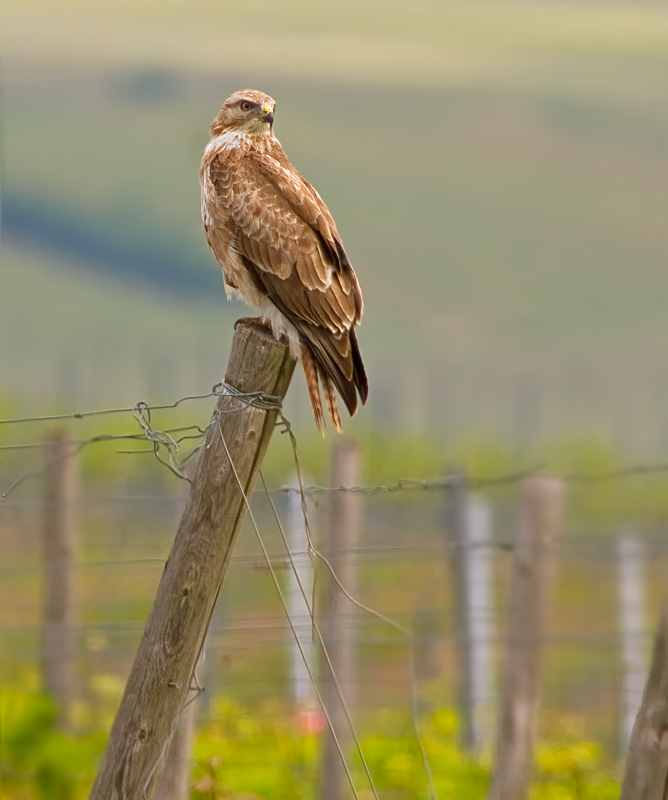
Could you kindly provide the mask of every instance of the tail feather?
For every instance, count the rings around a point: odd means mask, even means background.
[[[302,344],[301,349],[301,359],[307,385],[316,423],[322,435],[325,436],[325,422],[318,378],[318,370],[310,349],[306,344]]]
[[[308,347],[315,362],[324,374],[329,376],[340,395],[350,415],[355,415],[358,403],[358,387],[364,403],[367,394],[365,374],[356,340],[350,331],[335,335],[330,331],[321,327],[303,323],[296,326],[301,335],[302,343]],[[347,346],[343,346],[343,337],[348,338]]]
[[[342,433],[342,428],[340,416],[338,410],[334,384],[327,374],[320,370],[319,371],[320,377],[323,387],[328,410],[334,426],[338,433]]]
[[[329,412],[337,432],[342,432],[341,422],[336,401],[335,389],[339,393],[350,415],[354,416],[358,405],[358,395],[364,405],[368,396],[368,383],[354,329],[335,336],[331,331],[305,323],[296,326],[300,333],[302,348],[302,359],[315,416],[322,433],[324,429],[324,417],[318,383],[322,383]],[[343,341],[343,336],[348,337],[347,348]]]
[[[368,396],[368,382],[365,369],[363,364],[355,330],[352,328],[349,333],[353,364],[353,377],[355,385],[359,393],[362,405],[366,403]]]

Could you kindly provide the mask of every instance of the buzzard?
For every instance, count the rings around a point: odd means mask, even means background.
[[[325,427],[320,384],[335,428],[341,431],[335,388],[352,416],[356,411],[359,397],[364,405],[368,394],[368,385],[354,327],[361,321],[363,302],[358,280],[345,252],[333,218],[315,189],[300,175],[288,159],[273,132],[275,100],[256,90],[240,90],[227,97],[210,128],[211,137],[200,166],[201,210],[207,243],[221,266],[228,298],[238,297],[261,315],[253,321],[271,328],[275,338],[287,337],[292,354],[301,360],[316,421],[322,433]]]

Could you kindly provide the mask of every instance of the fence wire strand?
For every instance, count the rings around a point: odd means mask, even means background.
[[[284,428],[283,433],[287,433],[291,445],[296,473],[300,491],[301,507],[304,523],[304,529],[307,537],[309,556],[318,558],[325,564],[335,582],[346,598],[362,611],[376,618],[398,631],[406,637],[408,645],[409,673],[413,677],[412,666],[414,637],[411,631],[407,628],[389,617],[362,603],[352,596],[341,582],[328,559],[314,545],[310,526],[303,481],[303,475],[297,449],[297,442],[290,423],[281,412],[280,419]],[[415,681],[411,679],[413,719],[414,729],[425,766],[432,800],[437,798],[431,772],[428,763],[427,755],[420,736],[418,722],[414,712],[417,707],[417,687]],[[312,623],[315,627],[314,614],[311,612]]]
[[[314,568],[318,562],[322,563],[343,595],[358,609],[399,633],[406,640],[413,729],[432,800],[437,796],[427,750],[421,737],[418,675],[416,671],[416,646],[424,637],[415,635],[411,628],[356,599],[341,581],[328,558],[314,546],[307,504],[308,497],[338,493],[367,496],[444,491],[456,484],[475,490],[515,485],[529,477],[545,473],[549,467],[544,462],[498,475],[479,476],[454,473],[423,479],[403,478],[387,483],[345,486],[305,485],[298,453],[297,440],[290,423],[283,413],[280,399],[262,392],[242,393],[222,381],[205,394],[183,396],[173,403],[151,406],[142,401],[131,407],[106,409],[0,420],[0,426],[82,419],[115,414],[130,414],[140,430],[121,434],[101,433],[86,439],[60,440],[67,452],[36,469],[19,476],[0,497],[3,501],[26,481],[39,476],[62,461],[79,456],[84,449],[95,444],[121,441],[148,444],[146,448],[118,450],[119,454],[135,455],[150,454],[176,477],[191,483],[184,468],[196,457],[212,427],[216,428],[243,498],[262,556],[236,556],[232,561],[250,563],[269,572],[291,631],[330,730],[352,791],[359,798],[351,771],[317,681],[301,642],[277,576],[277,569],[286,568],[293,572],[309,613],[314,633],[322,649],[359,756],[375,799],[379,796],[338,677],[335,672],[311,603],[298,572],[294,557],[307,554]],[[270,505],[286,554],[269,552],[250,505],[250,494],[245,491],[225,440],[221,423],[222,415],[240,411],[250,406],[277,414],[277,425],[290,441],[298,486],[268,487],[261,470],[262,490]],[[207,426],[195,424],[160,429],[153,423],[152,412],[173,409],[188,401],[222,396],[230,396],[230,409],[216,410]],[[565,471],[558,476],[567,484],[589,486],[623,480],[668,475],[668,462],[632,464],[593,472]],[[273,496],[299,493],[307,543],[306,554],[291,549]],[[184,702],[177,712],[161,752],[146,781],[143,791],[144,797],[166,754],[181,713],[204,692],[195,669],[193,690],[196,694]],[[175,500],[174,495],[139,494],[95,498],[77,503],[81,505],[128,500]],[[76,567],[164,564],[164,557],[79,563]],[[344,551],[359,555],[416,552],[417,546],[387,546],[380,548],[351,548]],[[50,441],[0,445],[0,451],[19,453],[46,449]],[[599,533],[557,543],[558,548],[588,546],[601,541]],[[44,501],[1,502],[0,509],[46,508]],[[469,549],[512,550],[514,546],[510,541],[496,541],[478,545],[465,545]],[[6,573],[24,569],[33,569],[35,565],[5,564],[0,571]],[[604,554],[597,548],[596,561],[617,559],[614,552]],[[244,627],[221,627],[218,632],[246,633]],[[462,546],[451,542],[422,550],[451,549]],[[256,625],[253,630],[284,630],[268,624],[263,628]],[[378,640],[384,643],[394,641],[389,633]],[[657,539],[655,550],[663,552],[661,541]],[[553,633],[550,640],[560,642],[562,637]],[[637,632],[646,637],[648,629]],[[615,631],[604,634],[613,639]]]
[[[118,451],[121,455],[151,454],[178,478],[188,481],[183,469],[197,454],[212,422],[204,427],[196,424],[162,430],[155,429],[151,422],[151,413],[155,411],[172,410],[187,402],[225,395],[241,401],[239,405],[219,413],[234,413],[249,404],[267,410],[280,410],[280,399],[262,392],[243,393],[221,380],[209,392],[183,396],[170,403],[151,405],[144,401],[137,402],[134,406],[109,408],[59,414],[0,419],[0,426],[56,421],[77,420],[117,414],[130,414],[141,429],[139,433],[115,434],[102,433],[86,439],[73,439],[62,444],[73,449],[65,455],[37,470],[21,475],[0,497],[5,500],[21,483],[36,477],[59,461],[75,457],[90,445],[123,440],[150,443],[150,448]],[[297,487],[284,486],[270,491],[297,492],[313,495],[341,492],[370,495],[417,491],[438,491],[452,486],[454,481],[462,482],[469,489],[484,489],[519,483],[525,478],[548,471],[568,484],[594,484],[646,476],[668,474],[668,462],[630,464],[598,472],[561,471],[550,467],[549,463],[543,462],[495,476],[479,476],[455,473],[425,479],[401,478],[393,483],[349,486],[325,486],[317,484]],[[0,451],[16,451],[48,448],[48,442],[26,442],[0,445]],[[190,440],[200,442],[185,457],[177,458],[183,443]],[[285,424],[282,415],[280,424]]]
[[[316,616],[314,612],[315,603],[313,601],[309,607],[309,598],[304,588],[295,563],[285,532],[275,505],[268,491],[262,471],[260,469],[260,477],[264,487],[285,548],[289,559],[291,569],[295,577],[302,596],[309,611],[312,627],[316,635],[331,674],[341,706],[343,710],[365,770],[375,795],[377,794],[368,765],[364,756],[359,738],[342,689],[334,668],[322,634],[316,620]]]

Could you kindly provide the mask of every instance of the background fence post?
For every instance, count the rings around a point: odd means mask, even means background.
[[[188,706],[183,709],[171,739],[165,759],[164,768],[156,784],[154,795],[155,800],[186,800],[190,797],[189,784],[192,752],[195,736],[195,727],[197,712],[195,697],[192,697]]]
[[[447,490],[447,500],[446,517],[453,592],[453,605],[458,667],[458,689],[457,693],[460,730],[460,746],[470,752],[475,751],[475,741],[473,717],[470,627],[468,623],[468,612],[470,608],[469,585],[465,573],[467,530],[467,491],[465,477],[455,472]]]
[[[201,684],[205,688],[199,702],[196,715],[198,720],[210,720],[214,711],[214,701],[221,674],[221,664],[225,645],[224,628],[224,603],[219,596],[215,604],[204,644],[202,657],[198,663],[197,669]]]
[[[158,588],[154,605],[142,638],[89,800],[150,800],[183,706],[194,696],[192,680],[216,599],[220,590],[236,536],[246,512],[246,498],[250,495],[277,419],[277,410],[251,404],[226,392],[221,395],[207,431],[196,476]],[[241,324],[236,327],[225,382],[235,390],[245,394],[261,392],[282,400],[289,385],[295,363],[284,344],[273,339],[263,328]]]
[[[320,629],[333,669],[321,657],[321,693],[335,732],[344,753],[348,750],[350,732],[332,675],[333,670],[342,689],[348,708],[352,710],[353,703],[352,688],[353,684],[354,606],[344,595],[325,564],[319,564],[317,580],[321,583]],[[361,518],[361,497],[354,493],[334,491],[327,498],[321,550],[341,583],[351,595],[355,593],[355,549],[358,543]],[[329,486],[354,486],[359,484],[360,464],[360,451],[352,440],[340,439],[333,443]],[[321,800],[343,800],[345,772],[330,729],[326,728],[324,732]]]
[[[468,493],[464,475],[455,475],[448,489],[448,541],[450,558],[459,669],[459,706],[461,747],[471,752],[478,752],[488,743],[493,694],[493,601],[491,541],[491,517],[488,506],[479,498],[471,498]]]
[[[665,606],[656,635],[651,668],[644,692],[642,703],[635,722],[630,740],[621,792],[619,800],[665,800],[668,793],[668,623]]]
[[[475,749],[477,753],[490,744],[491,738],[490,732],[494,707],[494,663],[493,650],[494,628],[494,598],[491,514],[489,506],[481,498],[469,497],[466,518],[467,543],[464,552],[466,557],[465,578],[469,586],[467,594],[470,600],[468,615],[470,650],[472,717]]]
[[[299,642],[295,641],[292,631],[288,630],[289,640],[291,688],[294,711],[298,713],[314,706],[315,696],[309,673],[302,656],[303,652],[314,675],[314,646],[311,616],[314,580],[313,573],[313,566],[308,550],[308,541],[302,505],[302,497],[300,491],[289,491],[287,497],[289,526],[288,539],[293,562],[300,581],[291,568],[288,573],[287,603]],[[299,485],[296,477],[292,486]],[[307,507],[311,505],[307,496]],[[302,593],[303,587],[307,600]]]
[[[533,766],[533,749],[539,713],[543,655],[553,556],[552,545],[560,527],[564,501],[564,488],[561,480],[545,477],[532,477],[524,480],[521,487],[518,525],[513,554],[500,710],[497,732],[496,753],[489,800],[523,800],[527,797]]]
[[[619,614],[623,672],[622,683],[620,733],[620,752],[622,756],[626,755],[634,723],[641,704],[646,674],[646,664],[644,652],[645,624],[644,566],[645,554],[643,544],[638,538],[630,534],[619,536],[618,543]]]
[[[74,567],[76,542],[75,519],[77,460],[72,457],[72,447],[68,445],[65,431],[60,430],[50,434],[45,441],[45,458],[43,508],[43,679],[45,691],[56,701],[58,726],[65,730],[70,726],[72,706],[77,694],[76,645],[74,610],[75,590],[75,574]]]

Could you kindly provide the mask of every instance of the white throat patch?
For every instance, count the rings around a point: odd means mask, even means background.
[[[207,153],[213,150],[219,150],[223,149],[228,151],[238,147],[242,144],[249,144],[253,136],[249,134],[237,131],[228,131],[211,139],[206,148]]]

